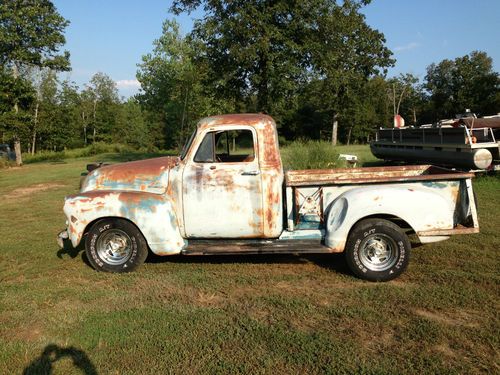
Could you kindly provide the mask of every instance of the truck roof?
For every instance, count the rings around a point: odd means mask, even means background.
[[[228,125],[226,126],[235,125],[246,125],[253,126],[264,123],[268,123],[274,126],[276,125],[274,121],[270,116],[263,114],[247,113],[245,114],[231,114],[215,116],[207,117],[200,120],[198,124],[198,128],[201,129],[207,127],[213,126]]]

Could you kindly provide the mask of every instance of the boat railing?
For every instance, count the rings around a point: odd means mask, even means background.
[[[450,144],[466,144],[487,143],[496,142],[492,128],[476,128],[470,129],[467,127],[436,127],[434,128],[391,128],[379,129],[376,134],[375,142],[386,142],[406,144],[441,144],[445,145]]]

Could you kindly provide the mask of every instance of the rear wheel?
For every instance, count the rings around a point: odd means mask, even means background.
[[[381,219],[367,219],[360,222],[354,227],[349,236],[345,253],[347,263],[352,271],[360,278],[372,281],[386,281],[391,280],[399,276],[406,268],[409,262],[411,245],[409,240],[405,233],[396,225],[389,221]]]
[[[122,219],[104,219],[97,222],[93,225],[88,233],[86,241],[86,253],[90,263],[97,271],[116,272],[129,272],[134,270],[142,264],[146,258],[148,253],[147,243],[142,234],[134,224]]]

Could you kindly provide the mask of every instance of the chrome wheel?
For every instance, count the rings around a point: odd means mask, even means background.
[[[398,259],[398,253],[399,251],[396,242],[390,237],[381,233],[370,235],[363,240],[360,245],[359,258],[364,267],[372,271],[384,271],[388,270],[395,265]]]
[[[125,232],[119,229],[110,229],[101,235],[97,240],[96,247],[97,252],[100,259],[110,265],[120,265],[125,263],[129,259],[132,252],[131,239]]]

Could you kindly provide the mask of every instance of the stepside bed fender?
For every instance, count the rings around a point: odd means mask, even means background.
[[[451,229],[454,225],[455,202],[436,192],[431,188],[400,185],[396,186],[392,185],[380,185],[355,188],[340,195],[327,207],[325,223],[326,227],[325,244],[336,252],[340,252],[344,250],[348,235],[354,224],[366,217],[380,215],[388,215],[400,218],[410,225],[415,232],[433,229]]]
[[[69,237],[74,247],[78,246],[89,224],[101,218],[114,217],[126,219],[134,223],[142,233],[153,253],[160,255],[178,254],[187,244],[180,234],[175,209],[169,196],[144,192],[122,191],[91,191],[89,192],[76,194],[66,197],[64,211],[68,221],[68,231]]]

